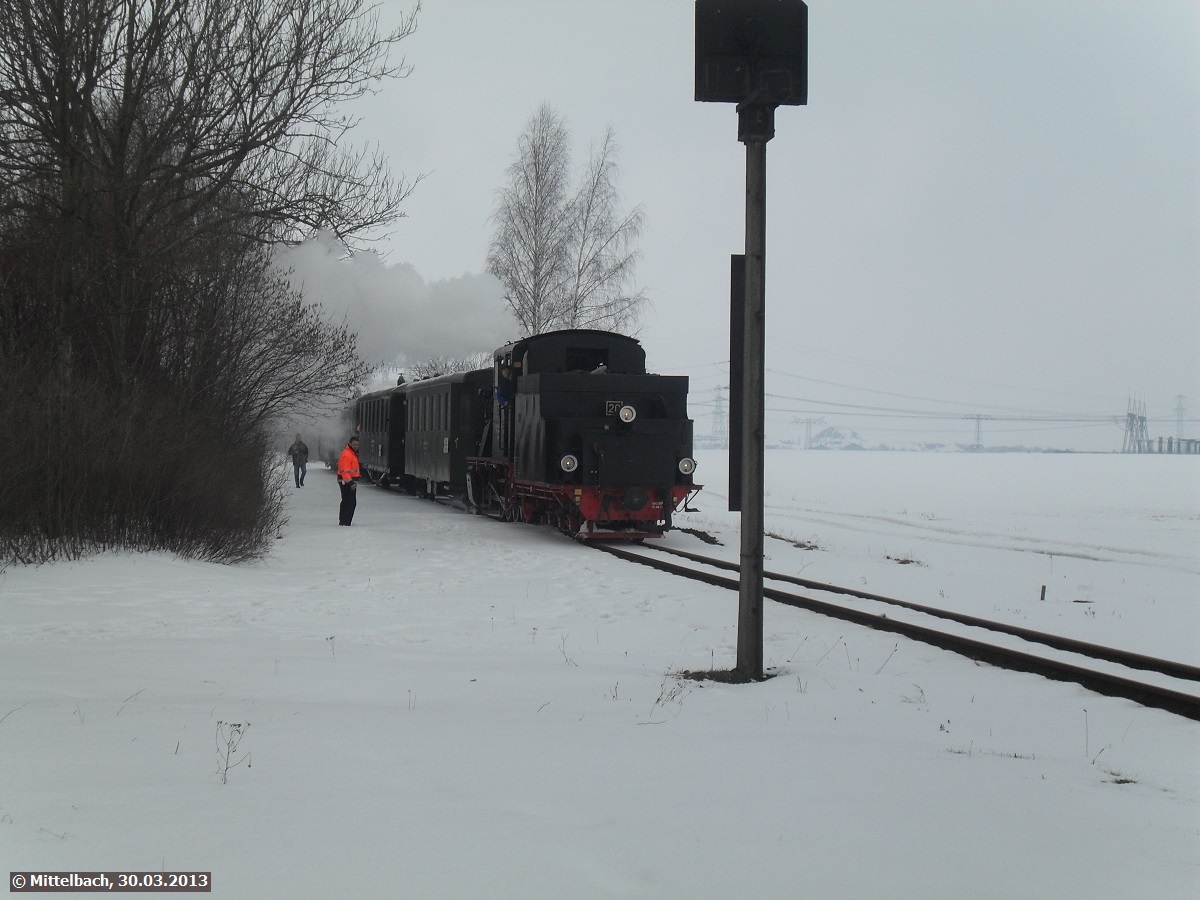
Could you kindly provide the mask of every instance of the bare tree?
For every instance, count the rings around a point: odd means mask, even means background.
[[[39,559],[89,546],[152,546],[237,559],[263,551],[281,518],[281,496],[274,486],[269,420],[348,391],[364,372],[348,328],[327,322],[288,287],[269,261],[270,244],[298,240],[320,227],[353,244],[397,217],[415,182],[391,175],[379,152],[352,148],[346,141],[356,122],[344,105],[408,69],[389,58],[397,43],[414,30],[418,3],[390,31],[379,31],[379,5],[371,0],[0,0],[0,443],[46,448],[20,464],[0,496],[0,558]]]
[[[342,403],[369,368],[356,352],[356,337],[345,324],[335,325],[323,320],[319,307],[308,304],[273,263],[267,248],[255,247],[245,251],[195,259],[195,268],[183,289],[189,302],[163,305],[175,318],[163,325],[162,354],[158,364],[170,383],[178,387],[180,401],[186,408],[206,403],[206,398],[221,397],[222,426],[230,430],[259,431],[297,408],[315,412]]]
[[[557,328],[592,327],[625,330],[635,327],[647,299],[644,292],[629,290],[640,254],[635,247],[645,220],[641,207],[621,216],[618,209],[616,142],[611,128],[591,157],[578,190],[569,192],[570,164],[569,134],[562,116],[544,103],[527,123],[518,140],[517,156],[507,170],[508,184],[500,189],[493,219],[495,227],[488,254],[488,270],[504,285],[505,297],[525,334],[535,334]]]
[[[634,328],[647,299],[642,289],[630,294],[628,289],[641,253],[635,248],[644,226],[644,211],[640,205],[618,220],[617,166],[616,162],[617,146],[613,130],[609,127],[598,149],[593,150],[587,170],[569,211],[572,275],[565,298],[564,325],[574,328],[601,328],[620,331]]]
[[[488,270],[500,280],[505,289],[505,297],[525,333],[536,334],[556,327],[562,316],[563,287],[566,282],[569,256],[567,247],[568,213],[569,136],[563,118],[544,103],[528,121],[518,140],[518,156],[507,170],[508,185],[501,189],[494,217],[496,228],[488,253]]]
[[[371,91],[383,79],[407,74],[406,65],[388,61],[393,46],[415,30],[415,8],[389,33],[378,32],[378,7],[361,0],[14,0],[0,4],[0,155],[4,163],[0,179],[23,186],[26,197],[71,213],[70,200],[110,198],[110,214],[140,236],[166,222],[184,220],[204,209],[208,228],[232,226],[257,238],[294,239],[319,226],[345,239],[393,219],[413,185],[390,174],[381,156],[348,148],[343,139],[356,122],[339,108]]]
[[[143,330],[148,305],[159,295],[147,287],[165,259],[204,234],[236,235],[257,242],[293,241],[320,227],[349,240],[396,218],[414,183],[391,175],[379,154],[350,148],[344,138],[355,122],[341,106],[371,91],[381,79],[406,74],[405,66],[389,62],[390,50],[415,28],[415,8],[392,32],[378,32],[378,8],[365,0],[9,0],[0,4],[0,210],[42,232],[55,248],[50,282],[60,367],[67,376],[82,342],[96,367],[126,376],[155,351]]]
[[[409,375],[411,379],[416,380],[426,379],[448,374],[471,371],[490,367],[493,362],[492,355],[487,352],[477,352],[460,357],[455,357],[439,355],[409,367]]]

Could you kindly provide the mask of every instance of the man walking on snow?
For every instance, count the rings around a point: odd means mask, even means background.
[[[288,448],[287,452],[293,463],[296,487],[303,487],[306,474],[306,466],[309,454],[309,450],[301,439],[301,435],[297,432],[295,442]]]
[[[337,469],[337,479],[341,493],[341,501],[339,509],[339,526],[351,526],[356,504],[356,496],[357,480],[360,476],[358,451],[360,444],[358,436],[352,436],[339,457]]]

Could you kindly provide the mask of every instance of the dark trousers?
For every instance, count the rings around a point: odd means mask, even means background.
[[[339,509],[339,525],[351,526],[356,506],[356,483],[352,481],[340,484],[341,497],[341,501]]]
[[[294,464],[294,469],[295,481],[297,486],[302,486],[306,475],[306,464],[302,463]]]

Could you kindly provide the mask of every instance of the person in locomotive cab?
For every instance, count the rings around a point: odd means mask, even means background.
[[[513,368],[509,364],[505,364],[500,367],[497,381],[496,392],[500,415],[499,430],[501,451],[506,455],[510,452],[513,426],[513,410],[512,406],[516,393],[516,379]]]
[[[503,365],[500,370],[496,390],[497,398],[500,406],[505,407],[509,406],[515,396],[515,386],[516,384],[512,368],[507,365]]]
[[[306,466],[309,454],[309,450],[302,440],[301,435],[297,432],[294,443],[288,448],[287,453],[292,458],[296,487],[303,487],[306,475]]]
[[[360,476],[358,449],[360,444],[358,436],[352,436],[339,457],[337,468],[337,481],[340,487],[341,499],[339,510],[339,526],[350,526],[355,512],[357,480]]]

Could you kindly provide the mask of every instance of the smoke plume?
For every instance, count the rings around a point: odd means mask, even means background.
[[[501,285],[492,275],[467,273],[447,280],[426,282],[411,263],[389,263],[373,252],[350,253],[331,235],[320,234],[307,242],[278,251],[277,260],[294,287],[302,291],[308,302],[321,304],[331,322],[345,321],[358,333],[359,353],[370,363],[404,368],[434,357],[457,358],[490,351],[518,337],[518,326],[503,299]]]

